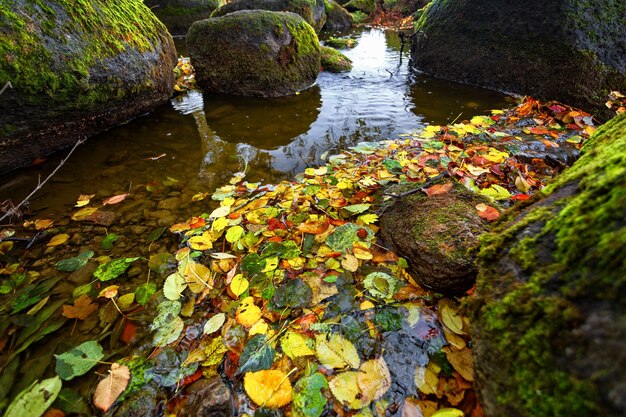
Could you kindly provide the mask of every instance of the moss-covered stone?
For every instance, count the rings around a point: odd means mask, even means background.
[[[234,0],[219,8],[213,12],[212,17],[219,17],[236,11],[245,10],[287,11],[295,13],[299,15],[319,33],[324,26],[326,21],[325,5],[324,0]]]
[[[342,6],[350,12],[355,12],[359,11],[369,15],[371,13],[375,10],[376,6],[376,2],[373,0],[351,0]]]
[[[353,19],[349,12],[334,0],[324,0],[326,17],[326,22],[323,28],[323,30],[330,32],[335,31],[345,31],[351,27]]]
[[[544,190],[538,201],[509,213],[508,219],[495,230],[482,237],[479,257],[478,296],[474,325],[475,359],[479,387],[487,416],[531,416],[535,417],[596,416],[621,416],[626,414],[626,352],[622,346],[626,337],[626,180],[626,114],[602,126],[584,146],[581,158]]]
[[[202,20],[210,17],[212,12],[226,3],[226,0],[144,0],[145,5],[150,7],[153,12],[167,27],[170,32],[174,35],[185,35],[192,24],[196,21]]]
[[[340,49],[354,48],[357,43],[354,39],[350,38],[336,38],[332,37],[324,40],[324,45],[328,46],[333,48]]]
[[[319,41],[313,28],[297,14],[286,12],[274,12],[262,10],[244,10],[194,23],[188,32],[187,42],[196,74],[198,85],[206,91],[216,92],[247,96],[274,97],[292,94],[314,84],[320,68],[320,50]]]
[[[621,0],[569,0],[554,2],[535,0],[524,2],[503,1],[496,7],[488,0],[433,0],[417,20],[411,54],[414,65],[422,71],[440,77],[548,99],[556,99],[582,108],[603,117],[611,117],[604,104],[609,91],[626,89],[626,3]]]
[[[352,68],[352,61],[347,57],[336,49],[326,46],[322,46],[320,52],[321,65],[324,71],[336,73],[349,72]]]
[[[10,0],[0,3],[0,83],[11,82],[13,89],[7,89],[0,98],[0,126],[15,126],[0,141],[0,172],[9,169],[74,143],[79,137],[99,131],[149,110],[166,100],[171,93],[174,80],[172,70],[176,62],[176,56],[172,40],[166,29],[140,0],[123,0],[112,2],[101,0],[79,1]]]

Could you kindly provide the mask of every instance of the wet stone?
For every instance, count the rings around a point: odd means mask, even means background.
[[[158,209],[163,210],[173,210],[178,208],[181,204],[181,199],[178,197],[172,197],[163,200],[158,203]]]
[[[131,232],[135,234],[136,235],[141,235],[145,234],[148,228],[144,226],[131,226],[130,228]]]
[[[186,388],[185,393],[189,399],[185,411],[179,415],[185,415],[201,417],[229,417],[235,414],[232,392],[219,376],[211,379],[202,379],[195,382]]]

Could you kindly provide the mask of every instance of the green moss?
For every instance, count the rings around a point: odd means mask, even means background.
[[[105,0],[79,1],[60,0],[53,3],[40,0],[11,0],[0,3],[0,81],[10,80],[16,91],[31,100],[66,102],[77,107],[118,97],[123,86],[111,80],[92,80],[91,75],[95,64],[114,57],[130,48],[135,48],[142,52],[153,51],[158,44],[168,41],[161,36],[166,31],[162,25],[139,0],[121,0],[113,2]],[[60,71],[62,67],[70,70]]]
[[[330,72],[338,73],[343,72],[349,72],[352,68],[352,61],[340,52],[333,48],[326,46],[322,46],[320,52],[321,65],[324,70]]]
[[[355,40],[351,38],[337,38],[331,37],[324,41],[325,45],[330,47],[339,49],[348,48],[354,48],[357,44]]]
[[[475,318],[476,336],[487,343],[488,352],[480,359],[494,361],[502,369],[501,374],[493,373],[482,382],[498,393],[498,400],[503,410],[512,410],[512,414],[539,417],[591,416],[602,415],[601,392],[593,379],[584,379],[563,357],[563,351],[576,347],[576,340],[568,331],[578,326],[588,305],[612,305],[623,312],[626,307],[626,161],[626,115],[622,115],[601,127],[585,145],[579,160],[541,192],[542,200],[510,212],[505,220],[491,233],[482,236],[479,257],[478,302],[481,307]]]

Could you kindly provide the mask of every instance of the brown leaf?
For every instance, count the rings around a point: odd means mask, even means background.
[[[80,320],[84,320],[88,317],[100,307],[97,303],[92,303],[91,299],[85,294],[82,294],[81,296],[74,300],[74,306],[66,305],[63,306],[63,311],[62,316],[69,318],[75,318]]]
[[[322,219],[318,220],[312,220],[302,223],[298,225],[298,230],[304,233],[314,234],[315,235],[323,233],[329,228],[330,224],[326,219]]]
[[[499,211],[493,207],[485,204],[481,203],[475,206],[478,212],[479,217],[480,217],[488,221],[492,221],[498,219],[500,215]]]
[[[123,201],[128,195],[128,193],[123,193],[125,194],[121,194],[113,196],[108,198],[103,201],[103,205],[110,205],[117,204]]]
[[[113,405],[119,396],[127,387],[130,377],[130,371],[128,367],[117,363],[113,363],[107,377],[99,382],[94,393],[93,402],[97,408],[105,412]]]
[[[452,186],[453,186],[451,182],[446,182],[448,183],[441,184],[437,184],[425,189],[421,189],[429,196],[432,196],[445,194],[449,192],[452,188]]]

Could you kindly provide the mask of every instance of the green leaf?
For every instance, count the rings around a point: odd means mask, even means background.
[[[167,228],[165,227],[160,227],[155,229],[151,232],[148,235],[146,239],[149,243],[153,242],[159,239],[160,238]]]
[[[267,336],[263,334],[257,334],[250,339],[244,348],[239,359],[240,368],[237,372],[240,374],[262,370],[270,369],[275,357],[275,351],[269,344],[267,340]]]
[[[55,401],[52,406],[63,411],[67,414],[77,414],[88,415],[90,412],[89,408],[84,398],[76,391],[72,389],[68,388],[63,388],[58,395]]]
[[[5,413],[4,417],[40,417],[47,410],[57,397],[62,387],[62,381],[57,375],[55,377],[41,381],[40,383],[35,382],[30,387],[19,393],[10,405]]]
[[[139,305],[143,305],[147,304],[152,296],[156,292],[157,288],[156,283],[146,283],[139,286],[135,289],[135,299]]]
[[[101,281],[108,281],[116,278],[123,274],[127,270],[131,263],[139,259],[139,257],[134,257],[132,258],[123,258],[112,260],[106,263],[99,266],[94,273],[94,276]]]
[[[157,314],[153,320],[150,326],[150,330],[155,330],[165,326],[167,322],[178,316],[182,308],[182,304],[178,301],[173,301],[169,300],[161,303],[157,306]]]
[[[273,300],[274,304],[279,307],[300,308],[307,307],[310,305],[312,298],[312,290],[310,286],[301,279],[289,279],[282,285],[276,288]]]
[[[352,214],[359,214],[364,212],[368,210],[371,206],[371,204],[352,204],[354,205],[350,205],[343,207],[343,209],[348,211]]]
[[[183,330],[184,326],[184,322],[179,316],[175,316],[170,320],[157,329],[153,338],[153,346],[158,347],[162,347],[167,345],[177,340]]]
[[[358,153],[365,154],[371,154],[375,152],[379,147],[380,146],[378,142],[360,142],[362,143],[358,143],[356,146],[349,148],[352,150]]]
[[[301,378],[295,385],[293,398],[294,412],[295,416],[314,417],[319,417],[323,412],[327,404],[327,400],[321,390],[328,388],[327,380],[321,373],[317,372],[310,376]]]
[[[388,331],[398,331],[401,329],[402,325],[403,316],[399,313],[393,309],[389,308],[384,308],[376,312],[375,319],[376,324],[380,326],[383,330]]]
[[[347,223],[340,226],[335,229],[332,234],[329,235],[325,243],[335,251],[345,252],[353,247],[354,242],[359,240],[357,233],[360,227],[353,223]]]
[[[226,231],[225,238],[229,243],[234,243],[244,236],[245,232],[244,228],[238,225],[235,226],[231,227]]]
[[[109,233],[102,241],[101,245],[102,249],[106,250],[110,250],[118,239],[119,237],[117,234],[113,233]]]
[[[374,297],[385,299],[392,299],[398,288],[398,280],[395,278],[383,272],[372,272],[365,277],[363,281],[363,285],[370,293]]]
[[[430,417],[463,417],[464,413],[460,410],[453,408],[443,408],[438,410]]]
[[[59,271],[68,272],[72,272],[77,270],[83,267],[88,261],[88,260],[94,256],[94,251],[87,251],[82,253],[75,257],[62,260],[58,261],[55,265]]]
[[[266,264],[265,260],[260,258],[258,254],[253,254],[248,255],[244,257],[241,263],[241,270],[248,273],[250,277],[251,276],[255,275],[261,272],[265,268]]]
[[[398,161],[391,159],[384,159],[382,163],[385,168],[390,172],[394,174],[401,174],[402,172],[402,166]]]
[[[93,367],[104,357],[103,349],[97,341],[88,341],[60,355],[55,355],[56,361],[56,365],[55,370],[58,376],[63,380],[68,381],[87,372]]]

